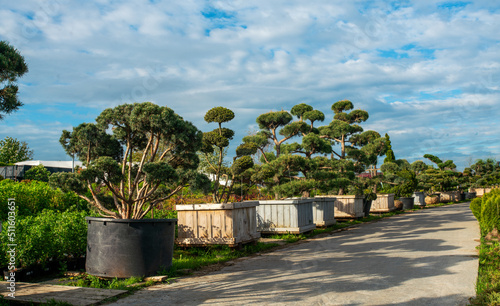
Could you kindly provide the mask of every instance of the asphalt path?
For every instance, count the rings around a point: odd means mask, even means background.
[[[201,276],[184,278],[174,283],[148,287],[111,305],[258,305],[467,305],[469,298],[475,295],[475,284],[477,276],[478,262],[476,247],[480,236],[478,224],[466,203],[453,205],[423,210],[395,216],[371,223],[363,224],[357,227],[300,243],[272,252],[236,261],[220,270]]]

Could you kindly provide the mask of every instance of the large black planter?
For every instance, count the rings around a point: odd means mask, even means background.
[[[368,200],[364,199],[363,204],[364,217],[368,217],[371,209],[372,204],[372,200]]]
[[[155,275],[158,271],[169,268],[172,264],[176,219],[143,219],[139,220],[86,217],[88,225],[86,267],[86,272],[94,276],[107,277],[127,278],[133,276],[141,277]]]
[[[403,210],[409,210],[414,208],[414,198],[412,197],[400,197],[400,200],[403,204]]]

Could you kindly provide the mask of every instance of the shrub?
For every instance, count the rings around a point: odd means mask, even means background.
[[[62,213],[52,210],[45,210],[37,216],[23,216],[16,218],[15,231],[16,257],[16,268],[29,266],[37,263],[44,264],[51,260],[60,260],[69,256],[74,257],[79,257],[85,254],[86,250],[86,245],[87,225],[85,219],[87,212],[79,211],[67,211]],[[0,266],[4,268],[7,264],[7,258],[8,244],[14,242],[8,240],[8,223],[4,222],[3,227],[4,229],[0,236],[1,242]]]
[[[43,165],[39,165],[34,167],[33,167],[26,171],[25,175],[25,179],[30,180],[35,180],[44,182],[48,182],[51,174]]]
[[[474,215],[478,219],[483,236],[490,232],[495,228],[500,229],[500,190],[495,189],[480,198],[476,198],[471,202],[470,207]]]
[[[481,219],[481,206],[482,198],[475,198],[471,201],[470,206],[470,208],[473,214],[480,223]]]
[[[0,183],[0,220],[7,220],[7,200],[11,198],[15,199],[18,217],[25,216],[35,215],[46,209],[65,211],[72,207],[86,211],[88,206],[85,201],[80,199],[75,193],[64,193],[59,190],[52,189],[48,183],[37,181],[31,181],[15,182],[11,180],[2,180]]]

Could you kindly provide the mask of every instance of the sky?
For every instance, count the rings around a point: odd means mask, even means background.
[[[234,111],[235,119],[224,126],[236,131],[228,152],[231,156],[243,137],[258,130],[255,118],[268,111],[289,110],[296,104],[306,103],[323,112],[326,118],[320,125],[328,125],[333,118],[331,104],[344,99],[352,100],[354,108],[368,111],[370,118],[361,125],[366,130],[388,133],[397,159],[422,160],[425,153],[434,154],[444,160],[452,159],[461,170],[479,158],[500,158],[500,137],[498,131],[500,106],[500,2],[488,0],[468,1],[334,1],[330,0],[216,1],[187,0],[181,1],[114,1],[110,0],[68,1],[0,0],[0,40],[9,41],[25,58],[30,70],[18,82],[23,107],[0,122],[0,139],[9,136],[28,143],[36,160],[70,160],[58,142],[63,129],[69,130],[83,122],[93,122],[104,109],[127,103],[150,101],[170,108],[205,132],[211,131],[216,125],[203,122],[204,113],[216,106],[224,106]]]

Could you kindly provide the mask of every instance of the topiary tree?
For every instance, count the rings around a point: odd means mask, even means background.
[[[0,121],[5,116],[1,113],[9,114],[23,105],[19,100],[17,95],[18,93],[18,87],[15,83],[19,77],[23,76],[28,70],[28,68],[23,57],[18,50],[5,41],[0,41],[0,84],[6,84],[0,91]]]
[[[29,180],[35,180],[39,181],[48,182],[51,174],[43,165],[38,165],[31,168],[25,172],[25,174],[24,179]]]
[[[269,154],[264,154],[264,160],[268,163],[270,158],[276,158],[280,156],[281,152],[281,146],[284,142],[293,137],[298,135],[302,132],[307,131],[307,124],[302,121],[291,122],[293,118],[291,114],[284,110],[276,112],[270,112],[260,115],[256,120],[262,132],[260,135],[265,135],[275,146],[275,153],[274,157],[270,157]],[[278,134],[283,136],[283,138],[279,139]]]
[[[445,191],[454,189],[455,187],[459,185],[459,174],[456,170],[455,171],[456,167],[452,160],[448,160],[444,162],[436,156],[429,154],[425,154],[424,157],[428,159],[434,163],[438,168],[431,167],[424,171],[421,176],[422,182],[426,190],[439,191]]]
[[[185,186],[193,188],[204,188],[209,183],[208,178],[196,171],[199,160],[196,153],[202,147],[202,133],[191,123],[185,120],[169,108],[156,105],[150,102],[126,104],[104,110],[96,119],[97,124],[82,124],[70,131],[63,131],[62,145],[68,153],[74,153],[86,167],[74,173],[55,173],[50,178],[51,184],[67,191],[72,191],[98,209],[102,216],[119,219],[140,219],[145,217],[153,208],[179,191]],[[143,152],[140,160],[135,162],[132,155],[137,152]],[[112,208],[105,207],[105,199],[111,199]]]
[[[337,159],[344,162],[337,162],[335,166],[338,168],[338,176],[339,185],[338,194],[342,195],[351,184],[353,189],[358,189],[354,180],[356,178],[354,174],[362,172],[370,165],[376,166],[376,157],[385,150],[385,141],[381,139],[379,134],[374,131],[367,131],[363,133],[363,128],[358,124],[367,120],[370,117],[366,111],[357,109],[353,110],[354,107],[352,102],[348,100],[342,100],[333,104],[331,108],[334,113],[334,118],[330,124],[326,126],[322,126],[318,128],[320,137],[329,141],[332,148],[331,160]],[[336,144],[340,145],[340,149],[335,148]]]
[[[244,172],[253,166],[253,160],[249,155],[254,154],[258,148],[248,144],[244,144],[238,147],[231,167],[224,166],[224,151],[229,145],[229,141],[234,137],[234,132],[230,129],[222,127],[222,123],[230,122],[234,117],[234,112],[229,109],[219,106],[211,109],[207,112],[204,118],[207,123],[218,123],[218,127],[212,131],[203,134],[203,144],[201,150],[205,158],[206,168],[209,173],[213,175],[213,191],[212,195],[214,203],[227,203],[236,179]],[[220,183],[221,178],[225,178],[225,182],[222,187]]]

